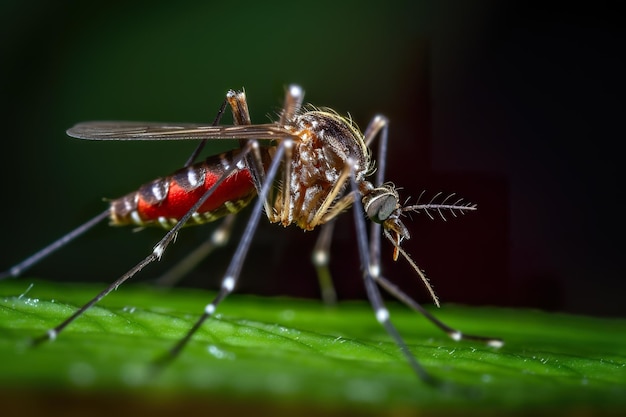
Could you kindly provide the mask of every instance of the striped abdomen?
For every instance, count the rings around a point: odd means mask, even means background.
[[[110,202],[110,216],[112,225],[159,226],[168,229],[172,227],[182,218],[210,187],[217,182],[232,163],[237,150],[211,157],[204,161],[182,169],[167,177],[157,179],[140,187],[138,191],[131,193]],[[236,213],[246,206],[256,194],[250,173],[242,161],[190,219],[186,225],[202,224],[213,221],[230,213]]]

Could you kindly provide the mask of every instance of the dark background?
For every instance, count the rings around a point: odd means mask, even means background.
[[[388,178],[402,188],[402,196],[416,198],[422,190],[456,192],[479,205],[479,211],[444,223],[418,215],[407,221],[414,237],[404,246],[430,278],[443,302],[531,307],[597,315],[624,315],[623,230],[621,160],[624,108],[621,86],[624,70],[617,13],[610,10],[542,6],[536,8],[497,1],[449,2],[267,2],[245,1],[233,2],[8,2],[1,6],[1,74],[3,131],[0,164],[3,182],[0,268],[8,267],[105,209],[102,199],[121,196],[145,182],[181,167],[194,143],[98,143],[69,139],[63,132],[75,122],[97,119],[210,122],[228,89],[246,87],[254,123],[263,123],[280,107],[285,85],[299,82],[307,92],[306,101],[352,115],[363,129],[378,111],[391,118]],[[109,228],[103,225],[29,271],[27,275],[66,281],[111,281],[147,254],[163,232]],[[318,290],[309,256],[316,234],[263,223],[254,244],[238,289],[245,292],[318,296]],[[332,268],[341,298],[364,297],[350,215],[343,215],[333,246]],[[183,231],[160,265],[149,267],[137,280],[152,279],[208,236],[211,226]],[[385,274],[422,301],[428,296],[406,263],[392,264],[389,245],[384,247]],[[187,282],[192,285],[215,286],[233,249],[233,244],[202,264]],[[219,143],[210,152],[227,149],[232,145]],[[245,225],[245,212],[237,224]]]

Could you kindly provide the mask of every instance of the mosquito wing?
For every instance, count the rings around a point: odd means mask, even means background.
[[[278,124],[243,125],[233,126],[214,126],[198,124],[176,123],[127,122],[122,121],[91,121],[77,124],[66,132],[70,137],[89,140],[191,140],[214,139],[276,139],[295,136]]]

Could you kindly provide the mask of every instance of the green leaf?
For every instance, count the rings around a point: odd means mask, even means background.
[[[232,295],[221,304],[216,315],[201,328],[179,357],[161,369],[155,364],[192,325],[214,294],[202,291],[180,289],[163,291],[141,286],[127,285],[114,292],[69,326],[55,341],[32,347],[29,342],[67,317],[103,287],[80,284],[66,285],[23,279],[0,283],[0,388],[17,392],[78,392],[97,396],[101,393],[137,394],[186,404],[211,398],[212,407],[227,404],[251,407],[257,414],[276,404],[302,411],[321,410],[399,411],[404,410],[515,410],[521,413],[539,409],[566,412],[574,410],[626,410],[626,321],[497,308],[473,308],[449,305],[431,310],[446,323],[467,333],[503,337],[506,343],[500,350],[473,342],[454,342],[416,313],[390,302],[390,315],[412,351],[428,371],[444,383],[434,388],[417,379],[399,350],[377,322],[367,302],[343,302],[331,309],[316,301]],[[26,397],[16,394],[17,402]]]

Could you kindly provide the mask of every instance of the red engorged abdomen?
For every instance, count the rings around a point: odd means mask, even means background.
[[[173,179],[169,179],[169,190],[165,199],[159,203],[151,204],[140,197],[137,206],[138,213],[145,222],[157,221],[160,216],[169,219],[181,219],[204,194],[222,176],[207,170],[205,174],[204,184],[190,191],[185,190]],[[234,211],[231,207],[226,207],[226,203],[229,202],[239,209],[243,208],[256,193],[250,173],[246,168],[233,173],[223,181],[197,212],[201,214],[206,213],[214,213],[217,218]]]

